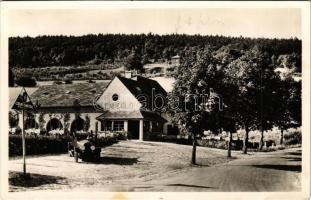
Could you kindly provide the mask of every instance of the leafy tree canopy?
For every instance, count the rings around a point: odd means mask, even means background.
[[[24,77],[21,77],[16,80],[16,84],[20,86],[27,87],[35,87],[36,85],[36,80],[31,77],[27,76],[22,76]]]

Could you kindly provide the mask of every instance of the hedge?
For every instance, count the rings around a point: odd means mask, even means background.
[[[63,153],[67,152],[68,148],[68,142],[73,140],[68,136],[27,136],[25,137],[26,145],[26,154],[29,155],[52,154],[50,153]],[[22,155],[22,136],[20,135],[9,135],[9,156],[15,156]],[[98,144],[102,147],[111,145],[119,141],[114,137],[108,137],[106,138],[102,138],[98,139]]]
[[[302,135],[301,130],[300,128],[294,129],[295,128],[291,128],[287,130],[284,134],[284,144],[287,145],[292,145],[301,144],[302,142]]]

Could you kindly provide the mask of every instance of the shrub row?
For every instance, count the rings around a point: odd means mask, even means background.
[[[70,141],[70,137],[67,136],[65,137],[41,136],[27,136],[25,137],[26,147],[26,154],[29,155],[47,154],[52,153],[59,153],[66,152],[67,150],[68,142]],[[9,156],[23,155],[22,154],[22,136],[20,135],[10,135],[9,138]]]
[[[294,129],[295,128],[291,128],[287,130],[284,134],[284,144],[287,145],[294,145],[301,144],[302,140],[301,128],[300,130],[300,128]]]
[[[67,152],[68,148],[68,142],[73,140],[68,136],[27,136],[25,137],[26,145],[26,154],[29,155],[52,154],[50,153],[63,153]],[[9,156],[15,156],[22,155],[22,136],[20,135],[9,135]],[[98,144],[102,147],[108,146],[118,142],[118,138],[116,137],[107,137],[105,138],[99,138],[98,140]]]
[[[291,148],[289,147],[300,145],[301,143],[301,129],[299,128],[292,128],[285,131],[284,136],[284,144],[282,145],[277,144],[273,139],[269,139],[264,140],[266,145],[263,149],[262,151],[272,151],[284,149],[286,147]],[[174,135],[162,135],[158,133],[145,133],[144,138],[146,140],[151,141],[168,142],[180,144],[191,145],[192,143],[190,136],[189,138],[178,137]],[[228,142],[224,140],[219,140],[215,139],[211,138],[213,139],[198,139],[197,141],[199,146],[214,148],[223,149],[228,149]],[[233,140],[232,143],[232,150],[242,150],[243,146],[243,140]],[[257,142],[253,142],[249,141],[248,144],[248,148],[251,150],[257,150],[259,146],[259,141]]]

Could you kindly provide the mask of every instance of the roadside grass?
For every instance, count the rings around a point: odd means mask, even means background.
[[[33,173],[24,175],[22,172],[10,171],[9,174],[9,180],[10,190],[14,191],[14,187],[15,189],[17,187],[21,189],[34,188],[39,187],[45,185],[67,185],[67,181],[66,178],[58,176],[52,176],[37,174]]]

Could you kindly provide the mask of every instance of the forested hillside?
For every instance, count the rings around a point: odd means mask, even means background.
[[[255,39],[240,37],[236,38],[232,37],[216,36],[186,35],[179,35],[177,34],[165,35],[143,34],[137,35],[113,34],[86,35],[78,37],[70,36],[41,36],[33,38],[31,37],[15,37],[9,39],[9,66],[17,68],[38,68],[50,66],[73,66],[89,64],[107,64],[122,63],[131,58],[143,64],[150,62],[168,60],[173,56],[177,54],[183,56],[186,50],[192,47],[200,49],[208,47],[220,55],[233,51],[237,52],[237,57],[242,52],[256,46],[271,56],[279,57],[280,55],[301,54],[301,41],[297,39],[263,39],[261,38]]]

